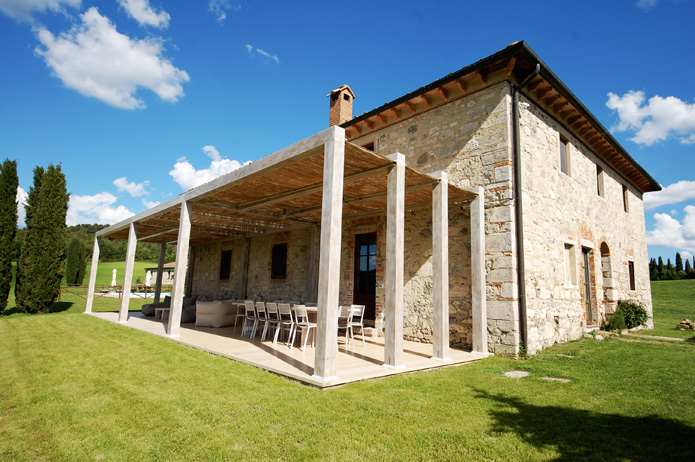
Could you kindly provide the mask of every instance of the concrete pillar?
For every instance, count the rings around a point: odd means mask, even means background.
[[[387,213],[385,271],[384,276],[385,294],[384,314],[385,318],[384,337],[385,344],[384,353],[385,357],[384,364],[389,367],[403,367],[403,318],[404,314],[403,299],[404,255],[404,216],[405,194],[405,156],[399,152],[389,157],[396,163],[388,173],[387,184]]]
[[[478,186],[476,198],[470,204],[470,227],[471,255],[472,329],[472,348],[474,352],[488,353],[487,328],[486,291],[485,244],[485,225],[484,188]]]
[[[158,261],[158,266],[155,285],[154,303],[160,303],[161,293],[163,274],[163,269],[165,257],[166,249],[166,243],[162,242],[160,245],[160,251]]]
[[[433,339],[433,357],[439,359],[447,359],[449,347],[449,299],[448,246],[448,175],[446,171],[436,172],[437,183],[433,189],[432,223],[433,296],[433,314],[432,319]]]
[[[189,252],[189,244],[191,228],[191,206],[187,201],[183,201],[181,205],[178,236],[176,247],[175,274],[174,283],[172,291],[172,299],[168,321],[167,334],[172,337],[178,337],[181,323],[181,316],[186,284]]]
[[[129,226],[129,231],[127,249],[124,275],[123,292],[121,301],[121,305],[119,313],[119,322],[125,323],[128,319],[129,303],[131,292],[137,242],[137,237],[134,223],[131,222]]]
[[[94,242],[93,253],[91,263],[90,274],[88,284],[87,301],[86,299],[85,312],[87,313],[91,313],[94,298],[96,281],[100,250],[98,240],[95,235]]]
[[[340,127],[332,126],[324,145],[323,186],[318,290],[317,338],[316,342],[314,375],[325,380],[335,376],[335,360],[337,352],[337,322],[339,299],[341,243],[344,167],[345,131]]]

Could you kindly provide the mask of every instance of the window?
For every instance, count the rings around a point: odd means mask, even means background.
[[[596,169],[596,175],[597,193],[600,197],[604,197],[604,173],[603,169],[599,166],[597,164]]]
[[[375,243],[367,244],[360,245],[359,250],[359,271],[375,271],[377,264],[377,247]]]
[[[343,94],[343,99],[346,101],[350,101],[350,96],[346,93]]]
[[[273,245],[272,250],[271,275],[271,279],[282,279],[286,278],[287,274],[287,244],[285,243]]]
[[[375,148],[375,145],[373,141],[362,146],[365,149],[373,152]]]
[[[567,139],[560,135],[560,168],[563,173],[570,175],[570,156],[569,143]]]
[[[575,247],[571,244],[565,243],[564,246],[565,268],[565,281],[567,284],[576,285],[577,279],[576,266],[576,262]]]
[[[623,185],[622,188],[622,195],[624,210],[626,213],[629,212],[628,191],[627,185]]]
[[[635,276],[634,261],[628,261],[629,282],[629,286],[630,290],[636,290],[635,280]]]
[[[223,250],[221,253],[219,277],[220,280],[230,280],[231,270],[232,254],[232,250]]]

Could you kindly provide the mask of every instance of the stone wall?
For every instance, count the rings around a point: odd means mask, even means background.
[[[520,124],[522,179],[524,218],[524,249],[528,320],[529,354],[551,344],[578,338],[583,334],[585,325],[592,324],[582,300],[583,266],[581,248],[585,247],[593,249],[590,259],[595,322],[599,323],[613,309],[618,299],[638,299],[647,305],[651,318],[651,299],[643,203],[641,194],[593,154],[582,142],[565,130],[535,104],[522,97],[520,101]],[[573,245],[575,250],[576,283],[567,282],[565,244]],[[560,134],[569,141],[570,159],[570,176],[560,171]],[[597,164],[604,169],[604,196],[600,197],[597,191]],[[628,260],[634,261],[636,290],[629,290]],[[623,211],[622,184],[629,185],[629,212]],[[601,256],[602,243],[606,247],[610,255]]]
[[[485,187],[487,293],[489,344],[490,350],[499,353],[515,353],[518,347],[516,274],[514,257],[514,234],[511,174],[510,97],[508,83],[501,83],[350,141],[362,145],[374,142],[376,152],[387,155],[398,151],[405,155],[407,165],[425,173],[447,170],[451,184],[463,186],[481,186]],[[432,295],[431,240],[431,210],[420,210],[406,214],[405,322],[404,329],[407,338],[429,342],[431,335]],[[469,345],[471,341],[470,240],[467,204],[462,211],[459,207],[450,209],[450,327],[451,343]],[[378,287],[383,287],[383,279],[377,279]]]

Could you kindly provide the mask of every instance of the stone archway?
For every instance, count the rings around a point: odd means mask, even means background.
[[[600,246],[601,265],[603,292],[603,315],[612,314],[615,310],[616,304],[615,295],[615,291],[610,250],[605,240]]]

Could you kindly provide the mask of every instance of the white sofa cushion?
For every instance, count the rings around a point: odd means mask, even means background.
[[[237,311],[237,307],[230,301],[226,300],[220,301],[196,301],[196,326],[201,327],[221,327],[233,325]]]

